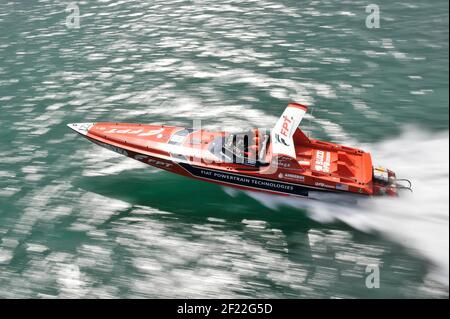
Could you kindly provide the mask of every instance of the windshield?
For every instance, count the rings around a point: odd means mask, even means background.
[[[223,162],[250,165],[254,166],[263,162],[265,157],[268,142],[270,134],[262,134],[257,130],[252,130],[252,131],[237,133],[230,133],[224,136],[217,138],[210,143],[210,151]]]

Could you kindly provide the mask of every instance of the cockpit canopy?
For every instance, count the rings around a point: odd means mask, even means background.
[[[216,156],[221,162],[257,166],[266,164],[265,159],[267,151],[267,147],[270,137],[269,131],[251,130],[246,132],[234,133],[226,133],[224,136],[218,137],[211,142],[209,148],[210,152]]]

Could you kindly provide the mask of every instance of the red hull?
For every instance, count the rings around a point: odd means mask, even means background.
[[[387,170],[377,172],[385,175],[385,180],[374,178],[371,156],[362,150],[307,138],[298,127],[290,128],[291,119],[284,115],[284,120],[280,119],[278,135],[276,126],[269,137],[265,135],[266,141],[263,146],[261,132],[253,130],[244,144],[243,161],[237,161],[233,153],[233,160],[224,160],[226,153],[221,143],[222,152],[213,151],[216,141],[226,141],[237,137],[229,133],[201,130],[193,131],[181,127],[120,123],[87,123],[69,124],[70,127],[98,145],[158,168],[181,175],[215,183],[253,191],[260,191],[276,194],[307,197],[311,191],[367,195],[396,195],[395,174]],[[288,107],[295,112],[306,112],[306,107],[291,103]],[[258,158],[252,158],[252,152]]]

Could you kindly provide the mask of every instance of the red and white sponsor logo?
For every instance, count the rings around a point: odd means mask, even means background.
[[[151,130],[147,131],[143,129],[120,129],[114,128],[109,130],[104,132],[104,133],[111,134],[124,134],[142,136],[151,136],[159,134],[163,132],[165,128],[161,128],[156,130]],[[102,130],[106,130],[106,128],[99,128]]]
[[[288,137],[290,132],[291,132],[293,120],[293,118],[288,118],[287,116],[283,116],[283,122],[282,127],[280,133],[282,135],[286,137]]]
[[[330,171],[331,160],[331,156],[330,152],[326,152],[319,149],[316,153],[315,166],[315,170],[320,172],[329,173]]]

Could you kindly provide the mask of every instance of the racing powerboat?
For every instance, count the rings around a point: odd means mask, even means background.
[[[73,123],[68,126],[94,143],[120,154],[167,171],[196,179],[247,190],[302,197],[317,198],[324,194],[347,194],[365,196],[376,196],[380,195],[397,196],[398,189],[411,187],[408,180],[398,180],[394,172],[382,167],[373,167],[370,153],[359,149],[333,143],[311,139],[300,129],[299,125],[307,110],[307,106],[290,102],[272,130],[254,129],[238,133],[160,125],[97,122],[99,123]]]

